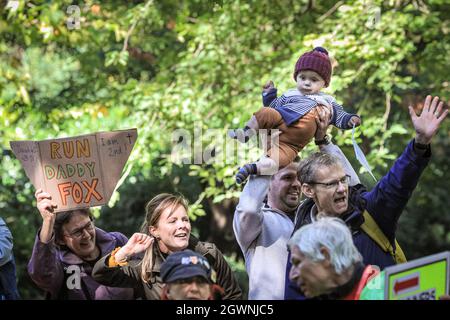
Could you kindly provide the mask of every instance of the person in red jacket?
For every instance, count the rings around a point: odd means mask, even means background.
[[[349,229],[341,219],[328,217],[321,217],[315,222],[304,226],[294,233],[288,244],[291,255],[292,266],[289,275],[290,280],[299,287],[307,298],[326,296],[326,299],[359,300],[361,292],[368,282],[379,273],[379,268],[371,265],[365,266],[362,262],[362,257],[358,250],[355,246]]]

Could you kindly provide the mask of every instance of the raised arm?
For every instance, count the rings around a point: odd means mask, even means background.
[[[111,255],[110,253],[99,260],[95,265],[92,271],[92,276],[94,280],[103,285],[112,287],[129,288],[136,288],[142,285],[142,281],[140,275],[139,268],[135,267],[140,261],[132,261],[123,266],[116,265],[110,267],[109,262]]]
[[[135,233],[122,248],[118,249],[107,255],[98,261],[93,268],[92,277],[101,284],[114,287],[134,287],[142,285],[142,282],[139,270],[141,269],[135,266],[140,262],[137,260],[131,260],[129,264],[130,258],[145,251],[151,246],[155,239],[143,233]]]
[[[274,85],[273,81],[269,80],[263,87],[262,98],[262,102],[264,107],[269,107],[273,101],[277,99],[277,90]]]
[[[64,271],[62,266],[57,257],[57,250],[53,230],[56,214],[54,211],[56,204],[51,201],[51,195],[38,188],[35,194],[37,201],[37,207],[42,218],[42,225],[36,236],[31,258],[28,264],[28,272],[32,280],[42,289],[50,293],[53,298],[57,296],[63,284],[64,278]]]
[[[233,227],[236,238],[243,252],[245,253],[251,244],[259,235],[261,233],[263,221],[263,215],[261,211],[264,204],[263,202],[268,192],[271,176],[250,176],[249,179],[242,192],[233,219]]]
[[[268,81],[264,86],[263,88],[262,97],[263,106],[266,107],[276,108],[285,105],[288,101],[288,97],[287,97],[283,94],[279,97],[277,97],[277,88],[275,88],[274,84],[272,81]]]
[[[429,161],[431,156],[431,151],[430,144],[440,125],[448,113],[448,109],[443,110],[443,102],[439,102],[438,96],[433,99],[428,95],[425,100],[424,107],[420,115],[416,115],[412,107],[409,107],[411,117],[416,134],[414,140],[410,142],[403,153],[397,160],[389,171],[372,190],[364,195],[367,202],[367,210],[371,214],[388,238],[392,241],[394,240],[397,222],[401,214],[417,184],[422,173]]]

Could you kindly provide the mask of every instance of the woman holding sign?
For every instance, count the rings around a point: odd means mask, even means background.
[[[200,241],[191,235],[191,224],[187,213],[188,207],[184,197],[170,194],[160,194],[152,199],[146,206],[146,218],[141,228],[141,233],[135,233],[123,247],[118,247],[109,254],[98,261],[93,269],[93,276],[96,281],[105,285],[119,287],[133,287],[141,298],[159,300],[163,289],[163,284],[160,272],[160,267],[170,253],[181,251],[188,248],[204,256],[215,271],[215,280],[225,291],[224,299],[241,299],[241,290],[229,266],[221,253],[214,244]]]
[[[118,246],[124,245],[128,240],[123,234],[116,232],[107,232],[95,227],[91,214],[89,209],[79,209],[55,213],[56,204],[52,200],[50,194],[40,189],[34,194],[37,200],[37,206],[42,217],[42,225],[36,236],[35,242],[31,258],[28,265],[28,271],[33,281],[47,293],[47,298],[53,299],[76,300],[89,300],[134,299],[133,289],[107,287],[96,282],[91,275],[94,264],[102,257]]]

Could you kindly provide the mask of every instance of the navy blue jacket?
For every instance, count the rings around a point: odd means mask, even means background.
[[[364,264],[376,265],[383,269],[396,263],[391,255],[378,246],[360,227],[364,221],[363,212],[367,210],[395,249],[395,235],[399,218],[417,184],[419,179],[431,156],[430,148],[422,155],[415,152],[413,139],[407,146],[405,150],[397,160],[386,175],[379,181],[371,191],[367,191],[362,185],[351,187],[349,193],[349,209],[341,217],[351,229],[353,236],[354,244],[362,255]],[[311,222],[310,212],[314,202],[310,198],[299,206],[294,232],[302,226]],[[305,298],[296,285],[289,280],[289,271],[291,267],[289,254],[286,275],[285,299],[301,299]]]

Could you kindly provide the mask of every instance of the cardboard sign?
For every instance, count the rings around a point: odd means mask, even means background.
[[[386,274],[385,281],[385,300],[436,300],[443,295],[448,295],[449,291],[450,261],[450,251],[426,257],[409,262],[394,266],[385,269]]]
[[[36,141],[11,141],[10,145],[13,152],[21,162],[27,175],[37,190],[40,188],[52,195],[52,200],[56,202],[58,206],[55,210],[56,212],[102,205],[108,202],[121,175],[124,166],[129,156],[137,138],[137,129],[124,130],[96,133],[74,137]]]

